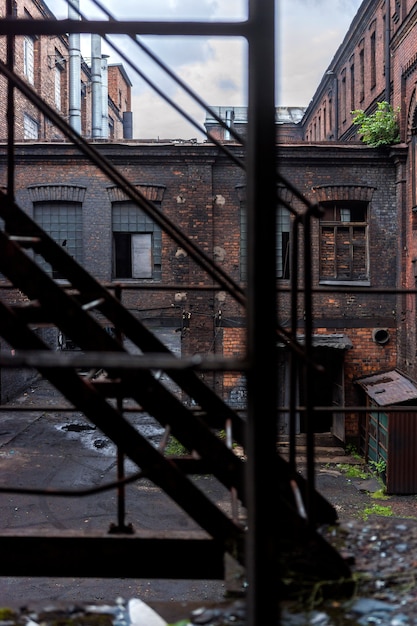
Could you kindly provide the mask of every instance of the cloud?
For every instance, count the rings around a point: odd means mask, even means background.
[[[347,31],[353,18],[361,4],[361,0],[281,0],[278,15],[278,81],[278,104],[284,106],[307,106],[312,97],[321,78],[331,62]]]
[[[185,64],[180,68],[178,73],[183,81],[205,102],[210,106],[229,105],[240,106],[247,103],[245,70],[246,64],[246,45],[240,40],[211,39],[206,42],[210,49],[210,53],[203,63],[199,60]],[[200,140],[202,136],[194,126],[182,121],[183,117],[173,110],[160,97],[154,98],[148,90],[133,90],[134,130],[134,136],[144,138],[181,138],[185,139],[195,137]],[[171,81],[170,87],[165,90],[180,108],[181,107],[203,127],[205,116],[205,111],[200,105],[195,103],[188,95]],[[162,87],[165,83],[162,79],[158,84]]]
[[[362,0],[276,0],[277,26],[277,106],[307,106],[317,86],[343,39]],[[242,40],[226,38],[210,39],[199,37],[155,37],[140,37],[144,43],[211,106],[232,105],[244,107],[247,103],[246,48]],[[118,0],[100,0],[116,19],[157,20],[237,20],[246,18],[248,0]],[[132,104],[135,138],[180,137],[195,137],[199,134],[162,100],[129,64],[103,43],[102,52],[110,55],[109,63],[122,62],[132,82]],[[197,118],[200,125],[204,122],[205,112],[180,91],[177,85],[136,47],[128,37],[111,36],[111,41],[151,80],[167,95]],[[47,0],[48,5],[58,17],[67,17],[68,12],[65,0]],[[93,19],[103,19],[103,14],[98,15],[91,0],[79,0],[81,11]],[[91,56],[87,44],[81,50],[86,57]]]

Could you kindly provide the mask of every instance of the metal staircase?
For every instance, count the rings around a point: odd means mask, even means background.
[[[270,224],[257,222],[259,210],[252,223],[253,280],[246,294],[181,232],[177,230],[148,202],[144,208],[218,283],[248,309],[248,357],[243,360],[218,362],[174,356],[152,332],[123,306],[113,290],[102,285],[50,238],[14,201],[12,154],[10,150],[8,193],[0,192],[0,216],[5,226],[0,232],[0,271],[24,297],[24,301],[16,305],[0,301],[0,334],[15,351],[14,356],[0,358],[3,367],[35,367],[89,420],[117,445],[118,450],[140,468],[137,480],[144,477],[156,484],[186,512],[203,530],[186,538],[168,535],[149,537],[123,526],[123,520],[110,532],[86,537],[63,533],[52,536],[10,534],[0,535],[1,558],[0,575],[36,575],[181,578],[224,578],[224,554],[228,554],[246,568],[249,581],[249,626],[258,624],[277,613],[277,585],[282,555],[291,560],[292,549],[319,558],[329,579],[350,578],[349,568],[341,556],[323,540],[317,528],[320,523],[336,523],[336,510],[315,490],[312,471],[306,481],[295,469],[294,463],[285,461],[276,451],[276,407],[274,390],[276,371],[267,363],[274,363],[277,332],[275,310],[276,293],[273,261],[265,273],[265,250],[255,240]],[[273,108],[264,99],[264,78],[252,68],[254,99],[260,105],[253,107],[248,145],[248,188],[249,206],[276,204],[276,177]],[[87,143],[75,134],[6,64],[0,63],[0,72],[49,117],[99,168],[143,208],[143,200],[133,186]],[[169,431],[187,449],[196,452],[192,457],[169,457],[155,447],[128,422],[123,413],[123,399],[132,399]],[[247,376],[249,401],[245,418],[233,410],[199,377],[199,371],[213,368],[242,371]],[[235,494],[248,513],[246,526],[220,510],[194,482],[191,476],[209,473]],[[256,34],[260,28],[270,29],[267,12],[259,10],[252,1],[253,25],[244,31],[255,49],[256,63],[265,70],[272,52]],[[42,322],[56,328],[83,351],[78,355],[57,352],[41,340],[32,329],[33,324]],[[248,460],[241,460],[217,433],[229,422],[234,440],[244,448]],[[80,364],[106,369],[105,380],[94,380],[79,374]],[[175,394],[154,374],[162,369],[182,391]],[[35,260],[39,254],[61,278],[54,281]],[[272,417],[261,431],[256,422],[258,413]],[[137,348],[140,354],[130,354],[121,340],[122,335]],[[307,519],[298,503],[300,497],[310,505]],[[42,550],[42,561],[30,556],[33,546]],[[105,331],[108,325],[116,329],[115,336]],[[310,470],[314,451],[310,442]],[[101,29],[116,27],[109,22]]]
[[[162,342],[122,305],[116,297],[89,274],[14,203],[0,191],[0,217],[5,221],[5,230],[0,232],[0,270],[27,299],[23,304],[11,306],[1,302],[0,333],[16,351],[12,359],[22,366],[34,365],[79,410],[119,447],[123,453],[138,465],[142,474],[161,488],[212,537],[217,549],[213,550],[213,557],[222,558],[227,551],[243,565],[245,529],[222,512],[187,478],[187,474],[211,473],[228,489],[234,490],[242,504],[246,507],[244,471],[245,464],[216,433],[229,421],[232,427],[233,439],[245,449],[245,421],[215,394],[199,377],[193,366],[193,361],[174,356]],[[125,420],[122,411],[109,402],[109,398],[131,398],[170,431],[186,449],[196,451],[199,458],[168,458],[154,447]],[[275,484],[284,486],[281,492],[282,515],[288,528],[301,530],[305,523],[300,517],[291,483],[296,477],[300,493],[306,493],[306,482],[298,475],[292,475],[288,465],[277,453]],[[30,328],[36,321],[55,326],[81,348],[83,355],[78,357],[54,350],[42,341]],[[193,410],[167,388],[152,372],[164,370],[199,410]],[[335,510],[316,492],[315,507],[318,521],[332,523],[336,521]],[[103,381],[90,380],[78,372],[81,363],[106,369],[107,375]],[[41,256],[65,279],[65,285],[52,279],[29,254],[28,249]],[[140,356],[128,353],[121,342],[104,329],[111,325],[140,350]],[[194,578],[193,564],[201,559],[190,560],[189,578]],[[222,571],[221,563],[217,563],[214,571]],[[161,565],[160,577],[167,577]]]

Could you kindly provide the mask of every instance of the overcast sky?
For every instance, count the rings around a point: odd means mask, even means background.
[[[331,61],[361,3],[361,0],[277,0],[277,106],[308,106],[321,77]],[[210,106],[247,105],[246,50],[245,42],[239,39],[169,38],[140,38],[144,44],[188,84]],[[136,66],[165,93],[202,125],[205,117],[205,111],[190,99],[173,81],[160,71],[128,37],[112,37],[113,45],[121,50],[126,57],[117,57],[114,49],[103,41],[102,52],[110,55],[109,63],[122,62],[132,82],[132,105],[134,124],[134,138],[202,138],[201,134],[166,103],[137,73]],[[246,17],[247,0],[99,0],[116,19],[155,19],[240,20]],[[93,19],[108,19],[105,15],[92,8],[91,0],[79,0],[81,13]],[[68,17],[68,11],[63,0],[45,0],[48,5],[58,18]],[[90,42],[83,36],[82,51],[85,57],[90,57]]]

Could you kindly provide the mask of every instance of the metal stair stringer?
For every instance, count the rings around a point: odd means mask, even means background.
[[[181,472],[172,459],[166,459],[131,426],[116,409],[107,403],[92,383],[79,375],[74,368],[65,368],[64,375],[55,367],[45,369],[40,366],[39,371],[53,383],[55,387],[113,441],[142,469],[143,475],[159,486],[204,529],[211,535],[215,543],[214,549],[217,555],[219,545],[244,566],[245,562],[245,531],[223,513],[190,481]],[[323,539],[320,534],[299,515],[286,487],[285,472],[281,471],[285,462],[277,455],[277,484],[282,486],[276,493],[279,498],[284,526],[288,532],[281,540],[288,550],[289,542],[297,541],[298,549],[302,546],[325,557],[327,574],[348,577],[349,570],[342,557],[329,545]],[[0,302],[0,332],[15,349],[47,352],[51,350],[32,330],[27,328],[11,308]],[[15,537],[16,544],[14,549],[21,550],[19,538]],[[66,541],[62,539],[62,549],[65,550]],[[163,577],[163,565],[158,576]],[[206,545],[200,546],[205,555]],[[195,549],[197,554],[199,544],[195,543]],[[28,540],[25,536],[22,541],[22,545]],[[55,567],[53,563],[48,562],[51,567]],[[192,577],[192,564],[191,571],[188,575]],[[91,575],[96,575],[93,568]]]
[[[123,389],[164,426],[169,424],[175,437],[189,449],[195,449],[203,458],[216,459],[212,466],[212,473],[228,488],[236,488],[239,498],[243,500],[243,463],[207,426],[204,421],[190,410],[147,370],[143,369],[122,373],[115,368],[109,371],[110,377],[123,380]],[[36,298],[49,314],[49,322],[54,324],[69,336],[84,350],[100,350],[124,355],[128,354],[120,343],[106,332],[104,328],[71,295],[52,279],[26,254],[21,250],[17,242],[9,239],[6,234],[0,231],[0,270],[7,275],[12,282],[17,287],[31,299]]]
[[[119,411],[106,401],[89,380],[79,375],[74,368],[68,367],[63,371],[56,367],[45,368],[39,367],[39,372],[46,378],[79,410],[121,449],[141,470],[144,476],[156,484],[170,497],[213,538],[243,564],[244,558],[244,532],[241,526],[235,523],[226,515],[199,489],[178,468],[173,460],[165,457],[125,419]],[[0,301],[0,333],[15,350],[28,350],[46,352],[51,350],[33,331],[21,323],[13,310]]]
[[[0,189],[0,216],[4,219],[8,234],[16,238],[22,244],[33,248],[35,252],[41,254],[46,261],[63,276],[79,294],[75,296],[83,306],[87,306],[89,302],[94,301],[96,310],[100,312],[128,339],[144,353],[156,353],[169,356],[174,360],[178,359],[144,324],[122,305],[116,297],[80,265],[24,212],[16,203],[11,201]],[[223,401],[192,369],[173,369],[169,372],[170,378],[204,411],[204,419],[211,428],[223,429],[227,419],[231,422],[234,439],[244,447],[245,421]],[[73,339],[73,329],[69,327],[67,334]],[[27,237],[27,242],[21,239]],[[74,339],[78,346],[78,341]]]
[[[87,350],[100,348],[110,350],[124,350],[104,329],[95,325],[91,316],[80,310],[80,304],[84,307],[89,299],[96,303],[95,307],[103,313],[117,326],[122,321],[121,331],[142,349],[143,343],[138,340],[145,340],[146,348],[159,349],[162,353],[171,355],[173,359],[179,360],[106,289],[92,277],[14,203],[10,203],[8,197],[0,192],[0,215],[5,219],[7,228],[20,243],[42,252],[45,259],[62,274],[67,275],[70,283],[83,290],[82,297],[70,297],[35,264],[20,274],[19,288],[35,298],[39,295],[34,287],[37,281],[28,278],[33,271],[41,272],[41,277],[45,284],[43,291],[46,295],[42,304],[54,315],[56,324],[81,347]],[[190,449],[195,449],[203,458],[216,459],[213,472],[228,488],[236,486],[240,500],[244,503],[242,468],[240,460],[204,426],[223,428],[226,418],[231,419],[234,439],[243,444],[244,421],[233,411],[191,370],[169,370],[169,376],[199,402],[206,411],[199,418],[191,417],[182,404],[172,397],[169,402],[175,406],[169,413],[170,419],[175,419],[173,434]],[[154,393],[152,403],[144,401],[143,391],[138,397],[137,373],[129,386],[132,396],[165,426],[169,421],[166,417],[167,413],[162,405],[155,415],[155,399],[160,403],[161,397],[167,395],[166,389],[147,375],[147,382],[161,394]],[[335,516],[334,508],[318,493],[314,492],[315,508],[324,519],[333,520]],[[279,465],[281,478],[288,484],[291,477],[289,465],[285,461]],[[6,258],[4,263],[10,273],[14,269]],[[55,302],[52,309],[60,311],[58,315],[51,311],[51,302]],[[14,267],[22,270],[22,260]],[[80,323],[73,323],[81,312]],[[16,284],[16,271],[11,281]],[[55,292],[55,297],[51,299],[51,291]],[[92,337],[97,337],[98,332],[99,338],[92,342]],[[288,496],[292,501],[292,495],[289,491]],[[124,383],[129,378],[125,374]],[[66,315],[67,325],[63,324]]]

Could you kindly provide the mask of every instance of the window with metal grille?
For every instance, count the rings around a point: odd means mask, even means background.
[[[290,247],[290,230],[291,224],[289,211],[282,206],[278,206],[276,218],[276,279],[289,279],[290,275],[290,259],[289,255]],[[242,281],[246,281],[247,245],[247,233],[246,210],[246,205],[242,201],[240,213],[240,277]]]
[[[113,251],[113,277],[127,279],[144,279],[161,280],[162,236],[160,227],[142,210],[130,201],[113,202],[112,209]],[[158,202],[153,203],[158,206]]]
[[[320,221],[320,281],[367,281],[369,276],[368,228],[367,219],[367,204],[363,202],[356,202],[343,201],[335,203],[322,203],[324,214]]]
[[[81,264],[83,260],[83,240],[82,207],[81,203],[66,201],[52,202],[54,201],[46,201],[34,203],[34,218],[41,228],[47,233],[60,245],[64,247],[68,254],[74,258]],[[56,269],[51,269],[43,258],[37,257],[38,262],[53,278],[58,279],[62,277]]]

